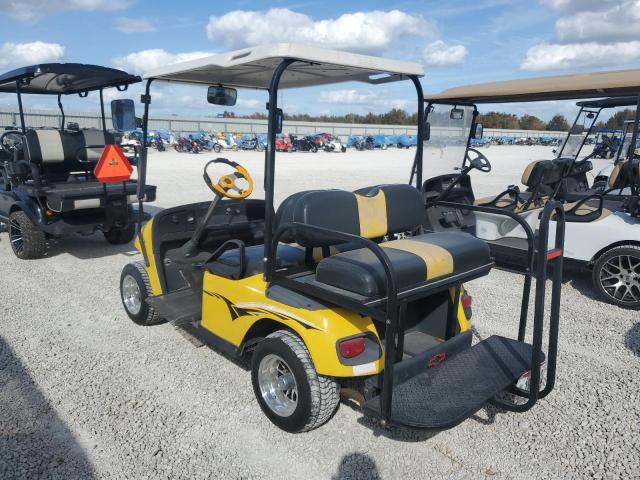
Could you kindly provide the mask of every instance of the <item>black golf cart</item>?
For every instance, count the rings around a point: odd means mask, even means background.
[[[112,120],[116,131],[107,129],[102,91],[110,87],[124,92],[130,84],[140,82],[140,78],[119,70],[93,65],[67,63],[34,65],[13,70],[0,76],[0,92],[17,94],[20,117],[19,127],[3,131],[0,136],[0,222],[6,223],[12,248],[16,256],[23,259],[35,259],[45,254],[48,239],[74,232],[87,235],[101,230],[107,241],[113,244],[129,243],[134,236],[136,215],[130,204],[136,200],[137,181],[128,179],[111,183],[100,182],[93,173],[106,145],[119,143],[121,131],[135,128],[134,103],[130,100],[113,100],[112,105]],[[73,94],[85,99],[93,91],[98,91],[101,116],[101,128],[80,128],[76,122],[66,124],[62,98]],[[61,116],[60,124],[57,128],[27,126],[22,100],[24,95],[56,95]],[[144,190],[143,201],[155,201],[155,186],[147,185]]]

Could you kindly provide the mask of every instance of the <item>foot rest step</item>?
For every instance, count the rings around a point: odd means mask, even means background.
[[[393,386],[391,421],[397,424],[416,428],[435,429],[444,429],[454,427],[473,414],[495,395],[517,381],[520,376],[531,369],[532,346],[528,344],[498,336],[493,336],[484,340],[436,366],[429,368],[425,364],[425,371]],[[380,396],[375,396],[364,404],[364,412],[380,417]]]
[[[154,308],[160,317],[166,320],[175,326],[193,322],[201,319],[202,299],[202,293],[198,292],[191,288],[185,288],[163,295],[147,298],[147,303]]]

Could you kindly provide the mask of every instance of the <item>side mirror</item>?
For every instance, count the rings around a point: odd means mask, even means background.
[[[450,119],[455,120],[459,120],[463,119],[464,115],[464,110],[455,107],[451,109],[450,114]]]
[[[281,134],[283,130],[283,111],[281,108],[277,108],[276,119],[277,126],[276,127],[276,132],[277,134]]]
[[[130,99],[120,99],[111,101],[111,112],[113,128],[119,131],[127,131],[134,130],[136,127],[135,108],[134,101]]]
[[[474,129],[472,138],[477,139],[482,139],[483,137],[483,125],[480,123],[476,123]]]
[[[221,106],[235,106],[237,99],[237,90],[233,88],[226,87],[220,86],[209,86],[207,93],[207,99],[208,103]]]
[[[426,121],[425,120],[424,131],[424,141],[429,141],[430,139],[430,122]]]

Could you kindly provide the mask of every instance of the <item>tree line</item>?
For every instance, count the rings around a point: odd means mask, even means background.
[[[313,122],[336,123],[395,125],[417,125],[417,113],[410,114],[401,109],[393,109],[385,113],[368,113],[363,115],[353,113],[338,115],[284,114],[284,120]],[[495,129],[535,130],[558,131],[568,131],[571,126],[563,114],[556,114],[547,122],[533,115],[525,114],[521,116],[502,112],[489,112],[478,115],[478,122],[483,124],[484,128]],[[635,110],[626,109],[617,112],[605,122],[599,122],[596,126],[601,128],[622,129],[625,120],[630,120],[634,118]],[[224,118],[242,118],[266,120],[268,115],[260,112],[240,116],[230,111],[223,112]]]

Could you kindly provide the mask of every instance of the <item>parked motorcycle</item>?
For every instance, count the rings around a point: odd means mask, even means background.
[[[314,138],[311,136],[306,136],[302,138],[298,138],[296,135],[291,135],[291,139],[294,151],[302,151],[314,153],[317,153],[318,149],[317,145],[314,142]]]
[[[342,152],[342,153],[346,152],[347,148],[342,142],[339,137],[332,136],[324,142],[324,150],[328,152]]]

